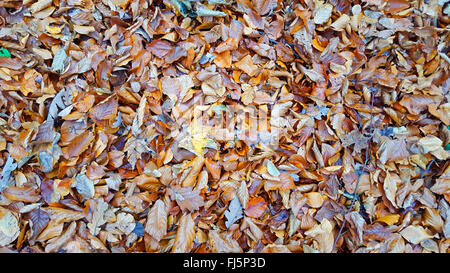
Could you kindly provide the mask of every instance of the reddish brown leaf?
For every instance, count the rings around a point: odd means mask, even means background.
[[[261,197],[253,197],[255,198],[251,198],[248,203],[246,209],[245,207],[244,213],[248,216],[252,218],[258,218],[262,216],[266,210],[267,208],[267,204],[263,198]]]

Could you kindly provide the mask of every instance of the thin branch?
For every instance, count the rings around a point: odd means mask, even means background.
[[[358,170],[358,171],[354,170],[357,174],[357,182],[355,188],[350,206],[347,210],[344,216],[344,219],[337,236],[333,243],[332,251],[334,251],[337,242],[342,234],[344,228],[346,223],[346,216],[352,209],[356,200],[357,192],[359,186],[360,180],[362,173],[366,168],[369,162],[372,163],[370,152],[370,144],[372,140],[373,136],[373,132],[367,142],[366,152],[364,165],[361,167],[362,171]],[[370,119],[369,128],[372,129],[373,123],[373,99],[374,93],[371,89],[371,94],[370,98],[371,102],[370,107]]]

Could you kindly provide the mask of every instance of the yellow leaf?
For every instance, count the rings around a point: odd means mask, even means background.
[[[53,34],[57,34],[61,33],[61,28],[57,26],[49,26],[49,25],[44,28],[46,29],[48,33]]]
[[[211,129],[211,127],[205,126],[200,125],[200,123],[196,118],[192,123],[189,128],[189,131],[191,135],[191,142],[194,149],[198,156],[203,154],[203,148],[207,145],[209,140],[207,136]]]
[[[390,214],[377,219],[377,221],[380,221],[385,223],[389,225],[393,225],[394,224],[399,220],[400,216],[401,215],[395,214]]]
[[[205,139],[202,135],[198,135],[198,134],[193,136],[191,142],[192,140],[192,144],[194,148],[194,149],[199,155],[202,154],[203,148],[206,144],[207,142],[206,137]]]

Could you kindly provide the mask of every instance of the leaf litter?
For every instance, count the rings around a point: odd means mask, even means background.
[[[443,1],[288,1],[254,0],[220,1],[154,0],[68,1],[33,0],[29,1],[1,1],[0,9],[0,250],[28,253],[51,252],[342,252],[364,253],[397,252],[449,252],[450,239],[449,90],[449,5]],[[242,116],[227,124],[237,110],[263,122],[256,126]],[[219,131],[213,121],[220,117],[232,130]],[[198,109],[208,114],[199,117]]]

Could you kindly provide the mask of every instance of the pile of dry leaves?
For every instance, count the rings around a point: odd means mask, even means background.
[[[294,0],[2,0],[0,6],[0,250],[6,252],[415,252],[450,252],[450,134],[449,25],[450,4],[444,0]],[[215,117],[226,116],[239,107],[259,121],[256,129],[241,118],[239,128],[231,126],[231,138],[218,133]],[[196,122],[198,109],[203,113],[201,125]],[[275,131],[277,136],[276,142],[267,141]]]

